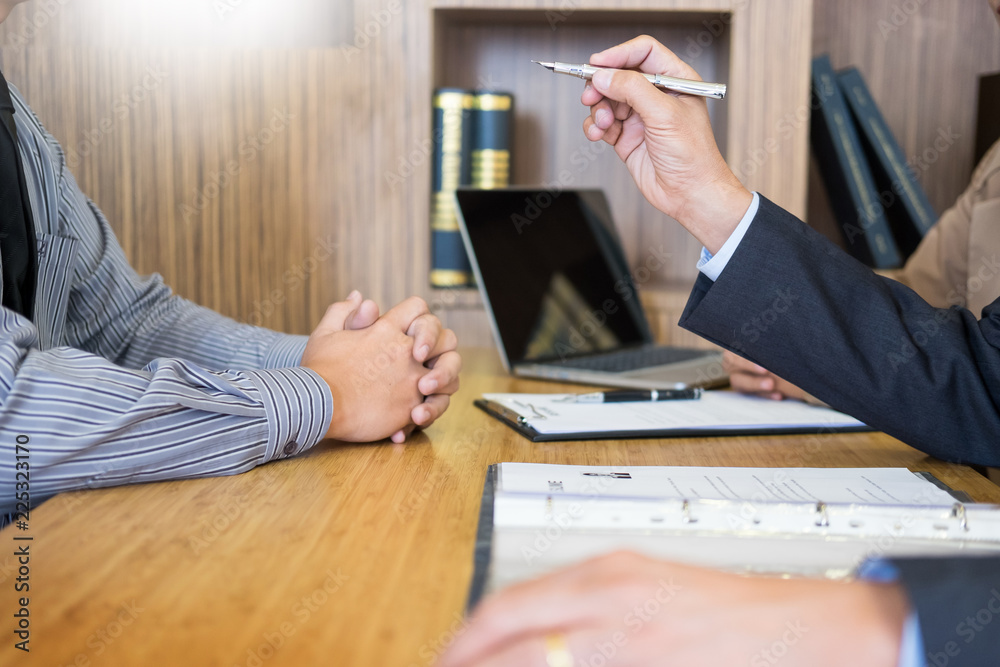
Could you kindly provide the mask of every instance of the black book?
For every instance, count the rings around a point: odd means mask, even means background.
[[[874,177],[878,191],[897,244],[905,257],[911,254],[936,221],[937,216],[916,176],[874,100],[859,71],[855,68],[849,68],[838,73],[838,82],[859,130],[859,136]]]
[[[870,266],[881,269],[898,267],[901,262],[901,256],[891,233],[881,200],[854,124],[827,55],[821,55],[812,61],[812,81],[813,113],[811,125],[811,142],[832,207],[848,251],[856,258]]]

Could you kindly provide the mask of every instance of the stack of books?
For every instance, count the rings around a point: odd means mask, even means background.
[[[827,55],[814,58],[812,65],[812,88],[813,108],[811,142],[818,166],[847,249],[854,257],[874,268],[885,269],[899,267],[938,219],[917,179],[917,170],[907,160],[872,97],[859,71],[855,67],[835,72]]]
[[[453,193],[457,187],[467,186],[484,189],[507,187],[510,181],[510,157],[513,98],[511,94],[493,91],[476,91],[442,87],[434,92],[433,163],[431,224],[432,250],[430,282],[433,287],[453,288],[474,286],[473,274],[464,249],[456,214]]]

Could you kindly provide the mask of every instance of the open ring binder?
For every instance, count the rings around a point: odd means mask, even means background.
[[[484,488],[469,606],[473,607],[484,593],[608,551],[627,548],[659,558],[735,571],[842,578],[851,576],[856,567],[871,557],[964,553],[970,555],[1000,554],[1000,506],[974,504],[966,494],[952,490],[928,473],[912,473],[904,469],[808,469],[645,467],[615,468],[506,463],[489,467]],[[821,491],[829,499],[815,499]]]

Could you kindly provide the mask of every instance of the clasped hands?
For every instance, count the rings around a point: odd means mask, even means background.
[[[355,290],[345,300],[331,305],[309,339],[301,364],[319,374],[330,387],[334,404],[333,417],[326,437],[345,441],[360,442],[377,441],[388,437],[401,444],[414,429],[428,427],[447,410],[451,397],[458,389],[461,358],[457,351],[457,336],[434,316],[423,299],[411,297],[380,316],[378,306]]]

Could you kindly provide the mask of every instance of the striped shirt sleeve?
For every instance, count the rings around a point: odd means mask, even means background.
[[[63,491],[133,483],[241,473],[265,462],[296,455],[322,439],[332,418],[332,398],[324,381],[311,370],[296,367],[250,371],[209,371],[185,360],[160,358],[140,370],[126,369],[96,355],[66,347],[38,351],[36,329],[27,319],[4,308],[0,310],[0,429],[4,442],[3,450],[13,450],[13,442],[28,443],[32,504]],[[0,512],[13,512],[15,495],[15,458],[11,452],[0,461]]]

